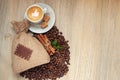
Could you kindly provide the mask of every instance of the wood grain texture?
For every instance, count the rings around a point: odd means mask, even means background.
[[[60,30],[61,31],[62,31],[65,38],[69,40],[71,55],[71,57],[69,69],[70,69],[67,75],[62,78],[58,79],[59,80],[120,80],[120,0],[0,0],[0,80],[17,80],[17,79],[13,73],[11,67],[11,42],[14,35],[15,34],[11,27],[10,21],[13,20],[21,20],[23,19],[23,15],[28,5],[39,2],[45,3],[49,5],[54,9],[56,16],[56,21],[55,25],[57,25]]]

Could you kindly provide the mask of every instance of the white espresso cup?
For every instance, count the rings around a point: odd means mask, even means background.
[[[36,4],[32,5],[31,5],[26,9],[25,14],[25,18],[29,21],[33,23],[40,23],[41,22],[43,18],[45,13],[46,13],[46,8],[43,8]]]

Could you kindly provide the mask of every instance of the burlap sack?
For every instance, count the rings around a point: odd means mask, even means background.
[[[13,41],[13,45],[12,49],[13,53],[13,59],[12,57],[13,64],[12,64],[14,72],[17,73],[18,73],[22,72],[26,70],[34,67],[40,65],[47,63],[50,61],[50,57],[42,45],[36,38],[32,37],[33,36],[24,32],[20,32],[22,33],[17,34],[14,39]]]

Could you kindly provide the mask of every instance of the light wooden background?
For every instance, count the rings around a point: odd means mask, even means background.
[[[70,69],[68,73],[65,77],[58,79],[59,80],[120,80],[120,0],[0,0],[0,80],[17,80],[17,79],[13,73],[11,67],[11,42],[14,35],[15,34],[11,27],[10,21],[13,20],[22,20],[26,7],[34,3],[40,2],[45,3],[49,5],[54,9],[56,16],[56,21],[55,25],[57,25],[60,30],[61,31],[62,31],[65,37],[65,38],[69,40],[71,55],[71,57],[69,69]]]

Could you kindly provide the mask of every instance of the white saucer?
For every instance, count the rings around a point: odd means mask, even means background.
[[[48,22],[48,26],[46,28],[42,29],[40,26],[40,24],[35,24],[31,23],[29,30],[35,33],[44,33],[50,30],[53,26],[55,22],[55,14],[53,10],[49,5],[41,3],[37,3],[37,5],[41,6],[43,8],[47,8],[47,13],[46,14],[50,16],[50,20]],[[25,15],[24,16],[25,18]]]

